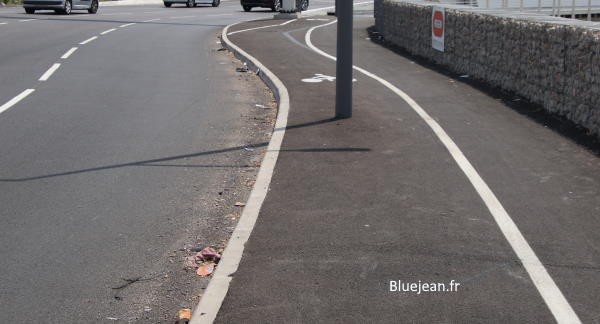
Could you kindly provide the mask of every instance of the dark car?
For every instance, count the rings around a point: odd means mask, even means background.
[[[281,7],[281,0],[240,0],[242,6],[244,11],[248,12],[254,7],[270,8],[273,11],[279,11]],[[309,5],[309,0],[296,0],[296,7],[301,11],[306,11]]]

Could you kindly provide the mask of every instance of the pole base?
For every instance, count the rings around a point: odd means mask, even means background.
[[[293,13],[284,13],[280,12],[280,13],[274,15],[273,19],[282,19],[286,20],[293,19],[297,19],[301,17],[301,15],[299,12]]]

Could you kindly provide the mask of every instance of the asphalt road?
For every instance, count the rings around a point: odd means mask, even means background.
[[[267,9],[244,13],[237,1],[224,1],[219,8],[203,7],[196,8],[149,6],[100,8],[98,14],[90,15],[83,11],[65,17],[46,11],[27,16],[21,8],[0,8],[0,134],[0,322],[59,323],[126,322],[170,322],[178,308],[191,307],[207,282],[183,271],[181,261],[188,251],[181,249],[216,245],[228,237],[233,225],[233,202],[244,199],[250,189],[246,182],[254,177],[261,149],[268,140],[269,122],[275,109],[258,110],[254,104],[273,105],[272,98],[256,77],[235,72],[237,62],[229,54],[220,51],[217,36],[225,25],[239,21],[273,16]],[[332,1],[317,1],[312,7],[331,5]],[[248,144],[258,144],[255,149],[243,150]]]

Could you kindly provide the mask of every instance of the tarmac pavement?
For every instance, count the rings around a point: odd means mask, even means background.
[[[223,323],[552,323],[556,319],[540,292],[548,287],[537,287],[476,190],[430,127],[399,96],[372,79],[355,71],[353,118],[341,120],[333,119],[335,82],[327,77],[335,76],[335,62],[311,50],[304,41],[308,29],[335,19],[327,16],[294,21],[283,25],[241,32],[242,30],[275,24],[270,20],[242,23],[231,28],[230,40],[263,63],[283,81],[290,94],[290,112],[286,132],[268,194],[216,321]],[[600,223],[600,157],[594,151],[520,113],[509,104],[511,98],[501,96],[392,51],[370,40],[366,29],[374,24],[371,17],[355,17],[354,43],[355,63],[408,93],[447,132],[500,201],[582,323],[600,323],[600,238],[597,234]],[[452,292],[391,292],[391,281],[407,283],[442,283],[447,288],[459,283]],[[335,56],[335,24],[313,31],[312,44]]]

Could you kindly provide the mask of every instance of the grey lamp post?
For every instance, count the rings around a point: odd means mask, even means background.
[[[336,74],[336,118],[348,118],[352,116],[352,80],[353,64],[352,45],[353,41],[352,37],[353,25],[353,0],[338,0],[336,3],[336,15],[338,19],[337,28],[337,51]]]

